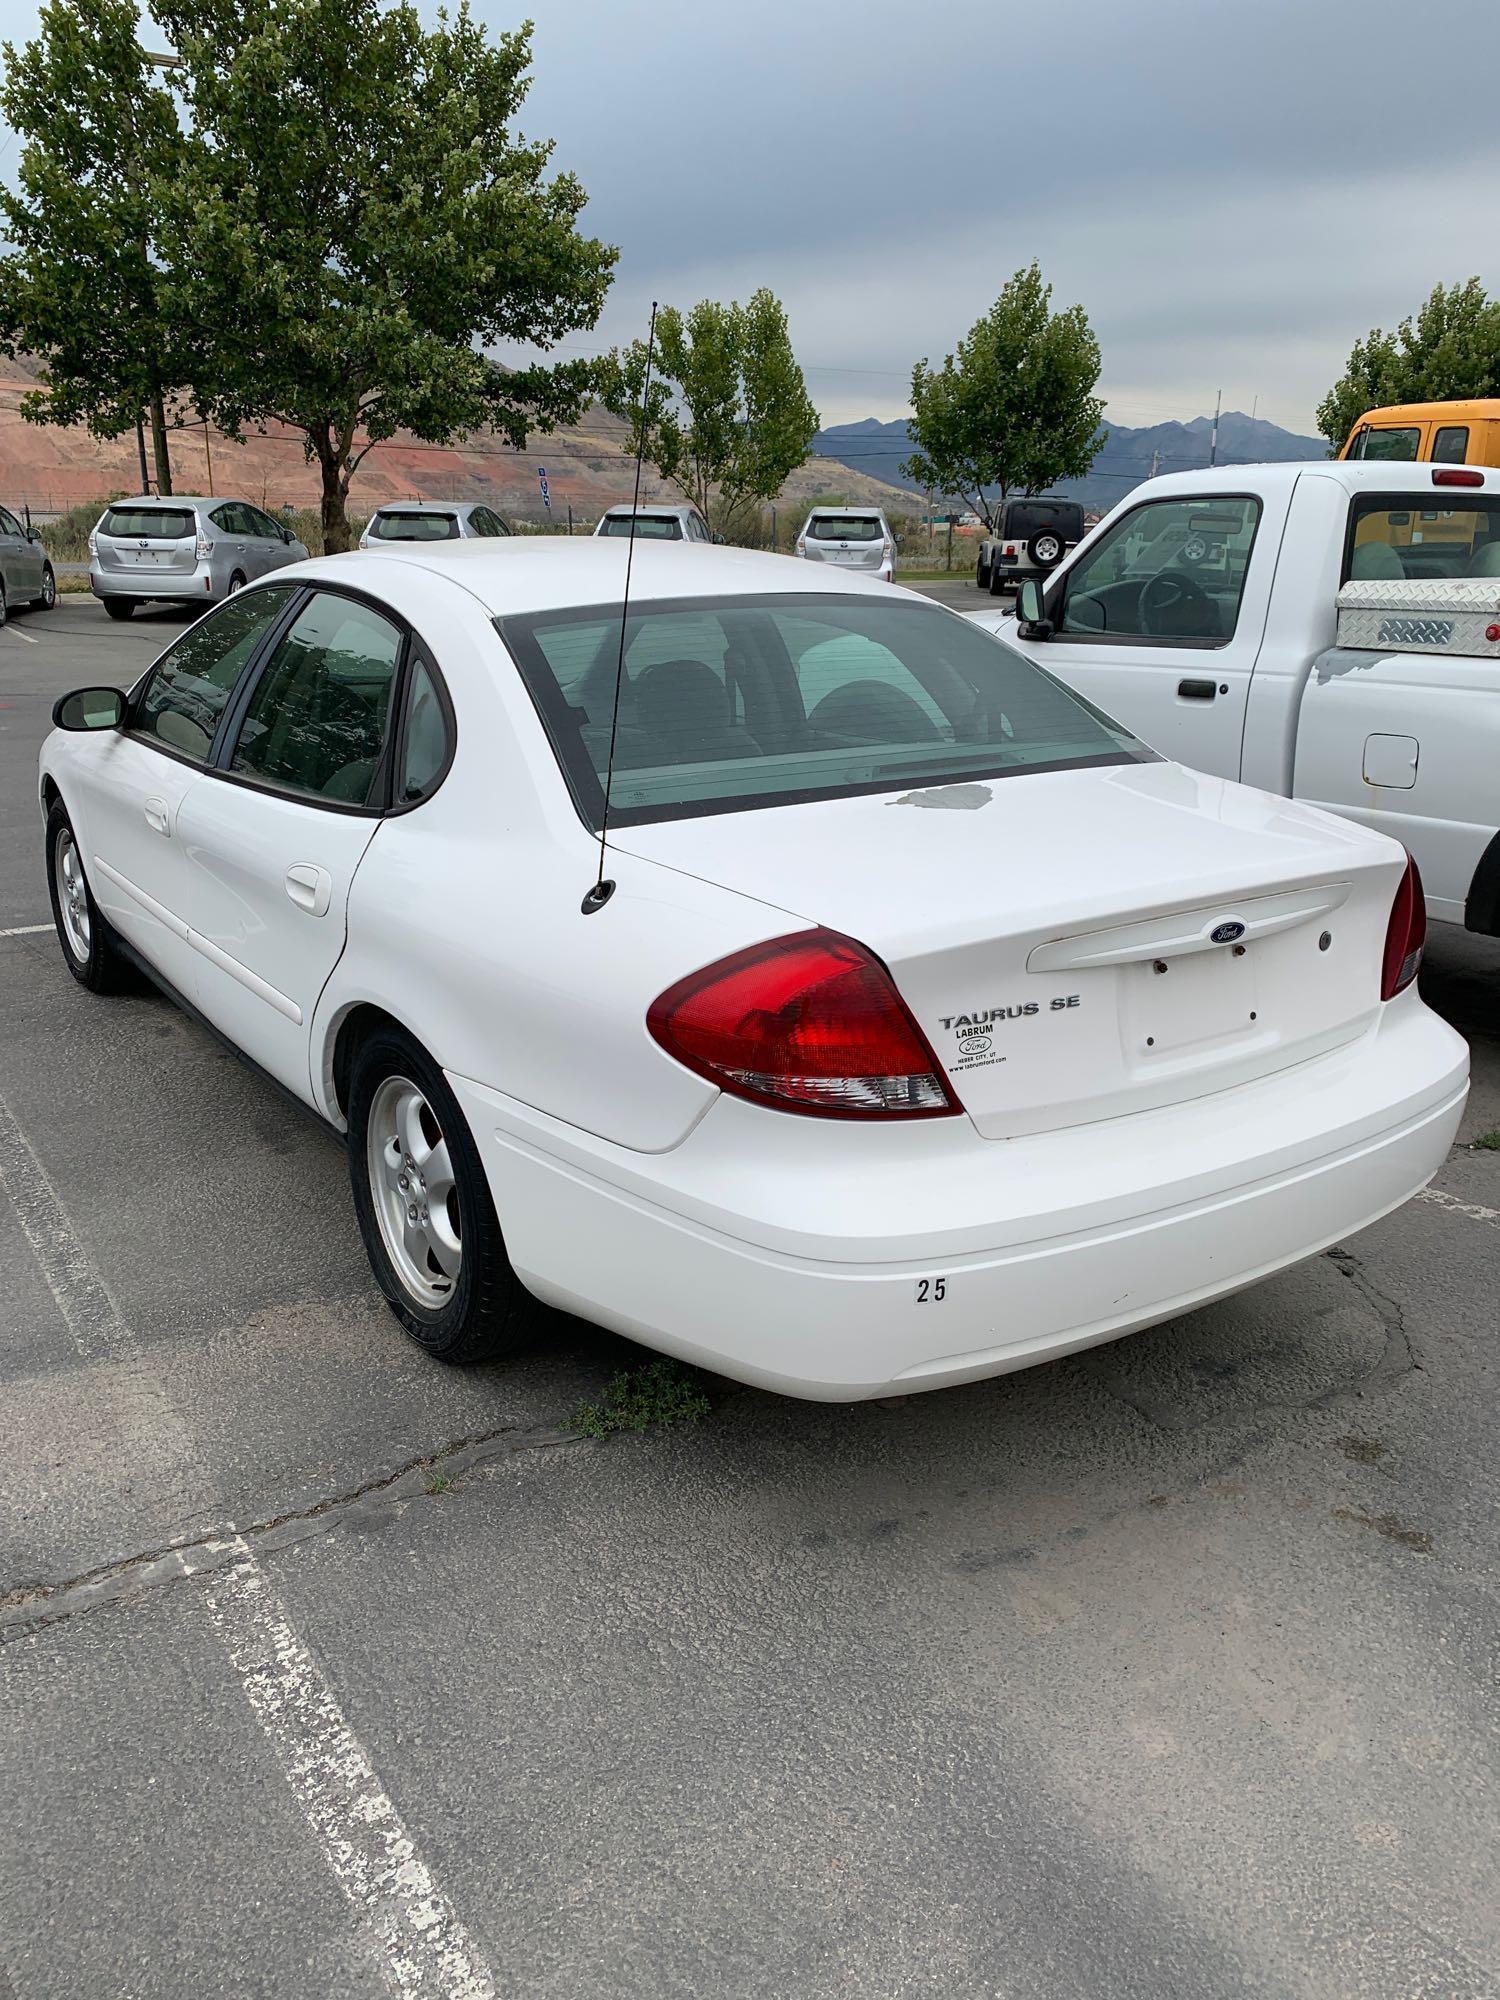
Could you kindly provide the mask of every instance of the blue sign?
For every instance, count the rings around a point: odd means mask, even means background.
[[[550,512],[550,501],[547,475],[544,467],[538,466],[538,476],[542,500],[545,508]]]

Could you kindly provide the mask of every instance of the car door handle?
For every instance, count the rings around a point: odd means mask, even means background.
[[[143,809],[144,817],[148,826],[165,837],[170,837],[170,814],[166,800],[152,796],[144,801]]]
[[[1217,684],[1213,679],[1191,678],[1179,679],[1177,690],[1179,697],[1198,700],[1214,700],[1217,690]]]
[[[295,864],[288,868],[284,879],[287,895],[297,907],[316,917],[326,914],[331,904],[332,878],[327,870],[315,864]]]

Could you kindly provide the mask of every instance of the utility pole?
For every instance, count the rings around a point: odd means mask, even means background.
[[[1161,454],[1159,448],[1153,449],[1150,470],[1147,478],[1154,479],[1157,475]]]
[[[208,492],[210,497],[214,497],[214,488],[210,437],[208,420],[206,416],[202,419],[207,467]]]
[[[1222,389],[1216,392],[1216,406],[1211,439],[1210,466],[1216,465],[1218,435],[1222,397]]]

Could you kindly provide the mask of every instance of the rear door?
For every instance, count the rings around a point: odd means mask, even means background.
[[[348,894],[353,876],[377,827],[388,781],[389,727],[407,639],[399,624],[364,599],[325,588],[312,593],[275,645],[242,700],[217,759],[218,773],[193,791],[181,813],[181,839],[190,859],[191,920],[200,954],[199,1005],[213,1024],[283,1084],[305,1098],[310,1096],[308,1049],[313,1008],[344,948]]]
[[[1024,639],[1007,626],[1005,635],[1045,668],[1079,690],[1161,753],[1190,767],[1237,779],[1249,686],[1265,627],[1270,589],[1285,504],[1246,494],[1179,495],[1144,501],[1117,520],[1047,593],[1054,634],[1044,642]]]

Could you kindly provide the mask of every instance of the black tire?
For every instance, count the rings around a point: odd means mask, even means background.
[[[59,879],[59,857],[65,838],[78,856],[77,843],[68,814],[60,802],[51,806],[46,825],[46,868],[54,922],[65,962],[74,978],[91,992],[104,995],[135,990],[140,984],[134,968],[119,950],[113,929],[98,909],[83,872],[82,892],[88,920],[88,952],[80,952],[70,935],[63,908],[63,891]]]
[[[226,595],[235,594],[246,586],[247,580],[245,574],[237,570],[231,574]]]
[[[1065,552],[1065,546],[1061,536],[1051,530],[1041,530],[1028,541],[1027,552],[1034,565],[1046,572],[1057,565]]]
[[[7,621],[8,615],[8,607],[3,583],[0,583],[0,628],[3,628]]]
[[[988,588],[990,595],[997,597],[1003,595],[1006,587],[1006,578],[1004,572],[996,565],[991,568]]]
[[[50,562],[44,565],[41,594],[34,602],[34,608],[46,611],[55,610],[57,599],[57,591],[55,573]]]
[[[976,570],[975,579],[976,587],[981,591],[986,591],[989,587],[991,571],[982,561],[976,561]]]
[[[485,1173],[471,1133],[437,1063],[411,1038],[393,1027],[372,1033],[360,1046],[353,1061],[349,1087],[348,1152],[355,1213],[374,1276],[395,1316],[407,1333],[434,1358],[459,1365],[495,1358],[515,1344],[530,1300],[510,1264]],[[453,1167],[453,1194],[462,1258],[450,1297],[435,1309],[418,1302],[397,1272],[382,1232],[369,1160],[370,1115],[383,1084],[394,1078],[407,1079],[419,1089],[439,1127]]]
[[[105,597],[101,601],[108,616],[112,619],[120,621],[127,620],[132,616],[135,609],[135,600],[127,598]]]

